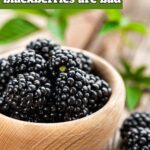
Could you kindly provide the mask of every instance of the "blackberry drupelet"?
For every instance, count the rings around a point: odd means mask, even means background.
[[[17,74],[21,74],[27,72],[36,72],[42,75],[47,75],[47,64],[46,62],[41,55],[37,54],[32,50],[27,50],[29,51],[23,51],[22,53],[14,55],[9,56],[8,59],[8,60],[10,64],[10,69],[11,75],[12,73],[15,77]]]
[[[81,68],[81,69],[88,73],[91,73],[92,69],[92,60],[87,56],[82,53],[78,52],[77,54],[77,58],[78,56],[81,60],[82,67]]]
[[[65,73],[60,73],[56,81],[55,86],[55,90],[53,94],[53,96],[56,102],[56,106],[58,109],[58,121],[68,121],[78,119],[86,116],[91,114],[96,111],[100,108],[106,103],[108,99],[104,100],[103,93],[103,86],[105,87],[102,80],[95,76],[94,75],[89,77],[86,72],[76,68],[71,68]],[[110,93],[106,93],[110,96]]]
[[[111,93],[111,87],[110,89],[109,84],[98,76],[96,76],[92,74],[88,74],[87,77],[90,87],[91,87],[90,90],[89,94],[90,94],[88,105],[88,107],[91,113],[92,113],[103,107],[107,102],[109,100]]]
[[[131,130],[127,132],[127,136],[123,138],[123,142],[125,143],[123,143],[125,147],[125,149],[130,150],[150,150],[150,129],[148,128],[136,127],[138,128],[134,128],[130,129]]]
[[[121,136],[124,137],[125,137],[128,131],[132,128],[141,127],[146,128],[150,128],[150,113],[144,113],[146,112],[141,113],[137,112],[132,114],[131,115],[131,116],[125,120],[121,129]]]
[[[81,59],[77,57],[77,53],[74,52],[67,49],[62,49],[55,51],[51,51],[51,57],[49,61],[49,65],[48,65],[50,72],[53,77],[58,77],[56,76],[60,74],[58,73],[65,72],[70,68],[73,67],[77,68],[81,68],[82,67],[81,63]]]
[[[9,62],[5,59],[0,59],[0,96],[1,96],[3,91],[4,91],[6,86],[9,81],[11,75],[10,74],[10,66]]]
[[[42,55],[44,59],[49,60],[50,56],[51,58],[51,54],[50,52],[54,50],[54,51],[60,49],[60,45],[55,42],[51,40],[52,41],[45,39],[38,39],[36,40],[31,42],[27,47],[27,49],[31,49],[35,50],[36,53],[41,55],[41,57]]]
[[[15,78],[14,78],[9,82],[7,87],[2,96],[0,99],[0,111],[4,114],[20,120],[35,122],[53,122],[56,114],[56,108],[51,99],[52,87],[51,82],[45,77],[41,76],[37,73],[33,72],[29,72],[31,73],[20,74]]]

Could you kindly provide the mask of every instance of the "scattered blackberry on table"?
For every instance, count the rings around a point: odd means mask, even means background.
[[[11,75],[12,73],[15,77],[17,74],[21,74],[27,72],[36,72],[42,75],[46,75],[47,73],[47,64],[46,62],[41,55],[37,54],[32,50],[28,50],[30,51],[23,51],[22,53],[14,55],[9,56],[8,59],[8,60],[10,64],[10,69]]]
[[[129,118],[126,119],[123,123],[121,130],[122,143],[122,147],[127,150],[150,150],[150,113],[142,112],[143,113],[138,112],[134,112],[136,113],[131,114]]]
[[[0,111],[5,114],[14,118],[26,121],[39,122],[52,122],[56,113],[55,111],[56,111],[55,107],[51,99],[52,87],[51,82],[45,77],[41,76],[38,74],[34,72],[29,72],[31,73],[20,74],[15,78],[14,78],[8,83],[7,87],[2,96],[0,99]]]
[[[101,108],[107,101],[108,99],[105,101],[103,101],[103,81],[93,75],[89,81],[89,78],[85,72],[79,69],[75,68],[71,68],[68,72],[64,73],[60,73],[56,81],[55,86],[55,90],[53,94],[53,96],[56,102],[56,105],[58,109],[58,113],[59,121],[68,121],[78,119],[87,116]],[[109,95],[108,98],[110,95],[110,93],[106,93]],[[93,81],[97,80],[97,83]]]
[[[49,59],[51,56],[51,51],[60,49],[60,45],[55,42],[51,40],[43,39],[38,39],[34,41],[32,41],[28,46],[27,44],[27,49],[31,49],[35,50],[36,53],[39,54],[45,58],[43,59],[49,60]]]
[[[132,128],[141,127],[146,128],[150,128],[150,113],[143,112],[143,113],[136,112],[136,113],[131,114],[131,116],[125,120],[121,129],[121,135],[122,137],[126,136],[127,132]]]
[[[67,49],[62,49],[55,51],[51,51],[51,57],[49,61],[49,65],[48,65],[50,72],[53,77],[58,77],[56,76],[60,74],[58,73],[65,72],[70,68],[73,67],[77,68],[81,68],[82,67],[81,60],[78,56],[77,58],[77,53],[74,52]]]
[[[123,145],[124,144],[127,150],[150,150],[150,128],[146,128],[138,127],[137,128],[133,128],[127,132],[126,138],[125,136],[123,139],[123,143],[124,141]]]
[[[1,96],[3,91],[4,91],[6,86],[9,81],[11,75],[10,74],[10,66],[9,62],[5,59],[0,59],[0,96]]]

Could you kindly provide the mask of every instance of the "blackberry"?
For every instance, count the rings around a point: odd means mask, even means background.
[[[138,128],[133,128],[129,131],[127,132],[127,136],[123,138],[125,147],[127,150],[150,150],[150,129],[148,128],[136,127]]]
[[[56,81],[55,86],[55,90],[53,94],[55,100],[58,111],[58,120],[61,121],[68,121],[73,120],[89,115],[89,111],[87,107],[88,100],[89,96],[89,92],[90,88],[88,85],[88,81],[85,76],[87,75],[82,71],[78,69],[74,70],[70,70],[66,73],[60,73]]]
[[[51,57],[49,61],[49,66],[48,66],[52,76],[54,77],[58,77],[56,76],[60,74],[58,73],[65,72],[70,68],[73,67],[77,68],[81,68],[82,64],[81,66],[81,59],[77,57],[77,53],[71,51],[67,49],[62,49],[55,51],[51,51]]]
[[[44,59],[49,60],[50,56],[51,58],[51,54],[50,52],[54,50],[54,51],[60,49],[60,45],[53,41],[52,40],[50,41],[46,39],[38,39],[34,41],[32,41],[28,46],[27,44],[27,49],[31,49],[35,50],[36,53],[41,55],[41,57],[42,55]]]
[[[12,75],[16,76],[17,74],[21,74],[27,72],[36,72],[42,75],[47,75],[47,64],[46,62],[41,55],[37,54],[32,50],[27,50],[29,51],[23,51],[22,53],[14,55],[9,56],[8,59],[8,60],[10,64],[10,71]]]
[[[131,115],[131,116],[125,120],[121,129],[121,136],[124,137],[125,137],[128,131],[132,128],[141,127],[146,128],[150,128],[150,113],[144,113],[146,112],[141,113],[137,112],[132,114]]]
[[[51,57],[49,61],[49,69],[51,73],[51,75],[54,77],[58,77],[56,76],[60,74],[59,73],[63,72],[67,72],[67,70],[73,67],[76,68],[78,68],[88,73],[90,73],[92,69],[92,61],[89,57],[84,55],[85,54],[79,53],[77,53],[72,51],[68,49],[62,49],[55,51],[51,51]]]
[[[77,55],[77,57],[81,59],[81,63],[82,65],[81,69],[88,73],[91,73],[92,69],[92,60],[87,56],[82,53],[78,52]]]
[[[3,91],[4,91],[6,86],[9,81],[10,75],[10,66],[9,62],[5,59],[0,59],[0,96],[1,96]]]
[[[101,80],[97,77],[94,78],[94,75],[89,77],[86,72],[76,68],[71,68],[65,73],[60,73],[56,81],[55,86],[55,90],[53,94],[53,96],[56,102],[56,106],[58,110],[58,121],[68,121],[78,119],[86,116],[96,111],[103,106],[106,102],[103,101],[103,89],[102,91],[103,85],[103,81],[98,81]]]
[[[91,88],[90,89],[89,95],[90,94],[89,100],[90,98],[88,105],[89,109],[91,112],[92,113],[103,107],[107,102],[109,100],[111,93],[111,87],[110,89],[109,84],[98,76],[96,76],[92,74],[88,74],[87,77],[89,83]]]
[[[3,93],[2,97],[0,99],[0,111],[4,114],[20,120],[36,122],[53,122],[56,114],[56,109],[51,98],[52,88],[51,83],[46,77],[42,76],[41,76],[37,73],[33,72],[29,72],[31,73],[20,74],[15,78],[12,79],[8,84],[6,89]]]

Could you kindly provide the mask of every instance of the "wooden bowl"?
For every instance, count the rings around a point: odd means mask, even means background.
[[[124,107],[125,97],[125,90],[123,82],[120,76],[117,72],[111,65],[101,58],[93,54],[79,49],[71,48],[72,50],[77,51],[81,51],[93,59],[94,63],[94,66],[99,74],[107,80],[111,86],[112,90],[112,94],[107,104],[103,108],[89,116],[84,118],[73,121],[61,123],[46,123],[48,124],[40,123],[33,123],[21,121],[0,114],[0,149],[4,150],[101,150],[104,145],[112,135],[117,126],[122,113]],[[11,53],[15,53],[20,51],[16,51],[4,54],[4,55],[0,57],[7,56]]]

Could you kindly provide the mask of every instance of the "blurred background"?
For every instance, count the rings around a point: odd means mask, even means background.
[[[123,78],[126,86],[127,95],[126,102],[126,108],[123,115],[123,119],[130,113],[134,111],[143,111],[150,112],[150,42],[150,0],[126,0],[124,3],[124,9],[122,10],[49,10],[0,10],[0,55],[2,56],[6,53],[11,52],[17,49],[25,47],[29,42],[38,38],[46,38],[55,40],[64,45],[74,47],[81,48],[94,53],[104,58],[108,61],[119,71]],[[107,150],[117,150],[118,144],[118,134],[116,133],[108,145]]]

